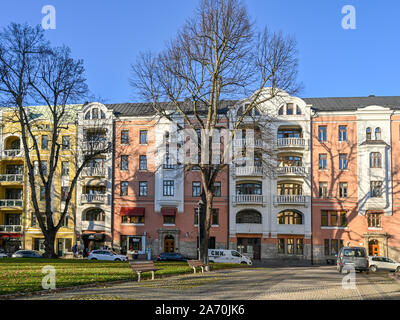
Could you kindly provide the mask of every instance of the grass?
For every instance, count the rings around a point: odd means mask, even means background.
[[[60,288],[74,286],[99,283],[122,280],[137,280],[137,275],[131,269],[127,262],[114,262],[86,260],[46,259],[12,258],[10,259],[0,259],[0,295],[24,292],[30,292],[42,290],[42,280],[45,274],[42,274],[42,268],[47,265],[54,266],[56,270],[56,288]],[[155,262],[156,268],[161,269],[155,273],[156,278],[171,275],[185,274],[193,272],[186,262]],[[246,267],[246,265],[232,264],[221,264],[211,264],[211,269],[214,270],[228,268],[235,268]],[[142,273],[142,279],[150,279],[151,273]]]

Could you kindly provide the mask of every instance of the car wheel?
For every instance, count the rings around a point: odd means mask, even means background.
[[[376,272],[377,271],[377,267],[375,265],[371,265],[373,266],[370,266],[369,270],[372,272]]]
[[[121,261],[121,259],[117,258],[113,261]]]
[[[89,260],[97,260],[97,258],[92,258]]]
[[[248,264],[246,262],[242,261],[241,264]]]
[[[400,273],[400,266],[396,268],[398,269],[395,270],[395,272]]]

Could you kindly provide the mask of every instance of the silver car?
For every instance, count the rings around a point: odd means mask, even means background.
[[[369,257],[369,267],[370,271],[375,272],[379,270],[392,271],[396,272],[400,272],[400,263],[393,261],[393,260],[386,257],[376,256],[373,256]]]
[[[341,273],[343,269],[353,268],[357,271],[363,272],[364,270],[367,274],[369,271],[369,262],[366,250],[364,247],[342,247],[338,255],[337,260],[337,270]]]

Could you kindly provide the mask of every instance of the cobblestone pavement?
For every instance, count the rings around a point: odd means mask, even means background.
[[[400,284],[389,277],[387,273],[366,274],[362,273],[356,273],[356,289],[346,289],[342,287],[343,274],[339,274],[334,267],[330,266],[316,267],[256,268],[242,270],[222,270],[203,274],[176,276],[153,281],[133,282],[127,282],[108,286],[94,287],[77,290],[60,292],[53,294],[30,296],[21,299],[119,299],[150,300],[166,299],[170,300],[205,299],[222,300],[239,299],[262,300],[284,299],[297,300],[326,299],[400,299]]]

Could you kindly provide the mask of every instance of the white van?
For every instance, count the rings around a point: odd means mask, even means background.
[[[236,250],[218,249],[209,249],[208,252],[209,260],[210,262],[221,263],[232,263],[245,264],[252,265],[252,260],[249,258],[241,254],[237,251]]]

